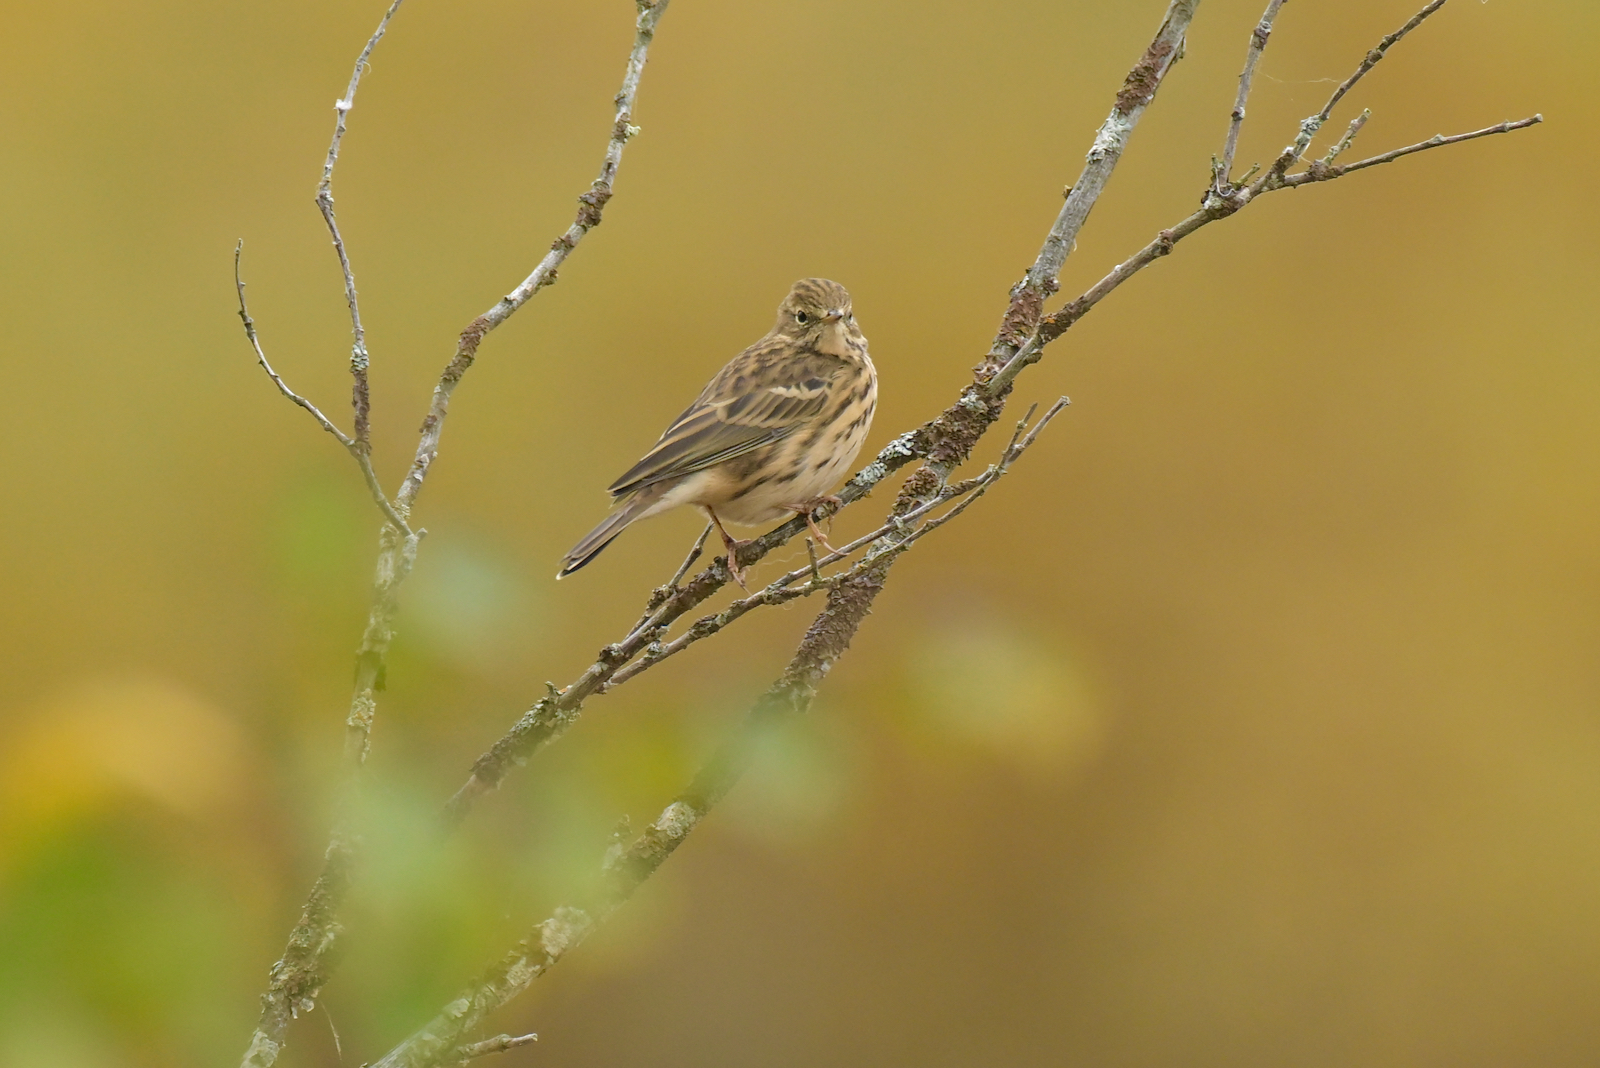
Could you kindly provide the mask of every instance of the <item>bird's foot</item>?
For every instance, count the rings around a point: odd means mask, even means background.
[[[842,505],[842,499],[835,495],[824,495],[796,504],[792,509],[804,519],[814,539],[831,553],[839,552],[827,540],[817,525],[813,513],[815,509],[825,504],[836,507]],[[831,531],[832,515],[828,520]]]
[[[745,580],[746,568],[740,566],[738,560],[738,551],[749,544],[749,540],[736,539],[729,535],[715,514],[711,513],[712,520],[725,547],[728,570],[734,581],[746,592],[750,591]]]
[[[746,582],[746,575],[749,568],[739,566],[737,559],[738,549],[751,543],[747,540],[731,540],[727,547],[727,555],[728,569],[731,577],[745,592],[749,593],[749,588]]]

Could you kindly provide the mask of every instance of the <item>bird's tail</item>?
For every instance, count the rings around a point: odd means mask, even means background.
[[[643,517],[658,500],[664,490],[652,485],[642,490],[617,507],[610,515],[576,544],[563,558],[561,567],[556,576],[558,580],[584,567],[602,551],[631,523]]]

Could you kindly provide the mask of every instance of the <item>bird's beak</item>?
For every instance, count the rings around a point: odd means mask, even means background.
[[[844,318],[846,312],[842,309],[835,309],[827,312],[823,319],[827,322],[837,322]]]

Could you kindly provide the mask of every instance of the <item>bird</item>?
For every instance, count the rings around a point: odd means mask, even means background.
[[[721,535],[732,576],[743,586],[736,550],[744,543],[728,534],[725,523],[749,526],[769,524],[792,514],[804,516],[813,534],[826,545],[811,513],[820,503],[839,500],[826,494],[852,465],[869,430],[877,401],[877,376],[845,286],[825,278],[797,280],[779,305],[773,329],[728,362],[640,460],[609,486],[615,509],[563,557],[557,580],[586,566],[630,524],[679,506],[690,505],[702,512]]]

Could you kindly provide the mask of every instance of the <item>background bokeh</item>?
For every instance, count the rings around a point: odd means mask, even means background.
[[[544,1036],[506,1065],[1589,1065],[1600,1062],[1600,421],[1594,319],[1600,273],[1598,7],[1591,0],[1457,1],[1380,65],[1333,121],[1373,108],[1359,154],[1542,111],[1545,125],[1272,198],[1200,234],[1101,306],[1021,380],[1020,404],[1070,393],[1075,404],[988,500],[905,559],[809,721],[771,741],[760,766],[616,920],[494,1023]],[[0,50],[0,305],[6,372],[0,733],[0,1065],[74,1067],[236,1064],[263,984],[319,862],[377,525],[353,464],[255,368],[233,308],[230,254],[239,237],[262,340],[288,380],[346,423],[348,333],[335,262],[311,198],[337,98],[381,5],[350,0],[272,3],[9,3]],[[374,738],[368,859],[348,915],[348,957],[317,1012],[295,1026],[285,1066],[354,1065],[377,1056],[591,872],[619,815],[650,819],[784,661],[812,606],[771,612],[603,699],[442,847],[428,835],[438,802],[517,712],[619,634],[698,529],[689,513],[635,528],[581,576],[554,585],[556,559],[605,510],[602,490],[725,359],[762,332],[790,280],[819,273],[849,285],[883,379],[871,449],[947,404],[969,372],[1163,3],[675,0],[653,50],[615,202],[551,288],[490,339],[458,398],[417,516],[427,528]],[[527,273],[596,171],[632,26],[626,1],[406,4],[361,90],[335,189],[371,332],[378,469],[393,486],[454,333]],[[1064,274],[1069,296],[1197,203],[1260,0],[1210,0]],[[1287,5],[1252,99],[1240,159],[1266,160],[1414,0]],[[844,532],[866,530],[882,500],[840,518]]]

